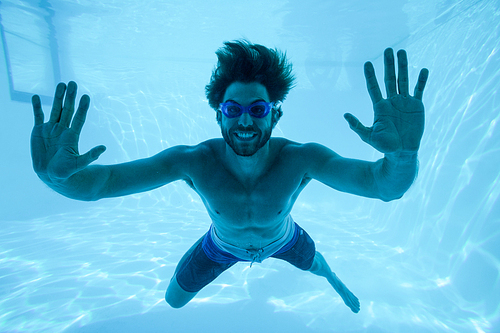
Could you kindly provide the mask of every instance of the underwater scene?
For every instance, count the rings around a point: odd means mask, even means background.
[[[290,332],[445,333],[500,332],[500,127],[500,2],[496,0],[383,0],[379,1],[293,0],[204,1],[198,0],[147,1],[113,0],[0,0],[2,50],[0,64],[0,154],[0,332],[53,332],[62,333],[107,332]],[[425,107],[425,128],[418,152],[418,177],[401,199],[386,202],[336,191],[313,180],[297,198],[290,215],[308,233],[334,272],[360,300],[360,313],[353,313],[325,279],[296,268],[284,261],[271,258],[259,263],[238,262],[203,289],[182,309],[173,309],[165,300],[165,292],[179,262],[188,249],[209,230],[211,219],[200,196],[184,182],[177,181],[151,191],[96,201],[74,201],[55,192],[39,179],[33,169],[30,152],[30,136],[34,123],[31,96],[38,93],[48,121],[57,83],[75,81],[78,85],[78,101],[83,94],[90,96],[90,108],[78,143],[82,154],[101,144],[108,148],[94,164],[110,165],[145,158],[168,148],[223,137],[214,112],[204,93],[218,59],[215,53],[227,41],[243,39],[285,52],[293,67],[297,82],[282,105],[283,115],[271,134],[301,143],[317,142],[348,158],[376,161],[384,155],[361,140],[342,117],[350,112],[368,127],[373,123],[373,109],[363,73],[364,62],[372,62],[384,97],[384,49],[407,50],[410,94],[423,67],[430,71],[422,101]]]

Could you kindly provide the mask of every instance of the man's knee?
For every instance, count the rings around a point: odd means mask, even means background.
[[[182,308],[185,304],[179,303],[176,302],[171,299],[170,299],[167,297],[165,297],[166,302],[173,308],[176,309]]]
[[[324,258],[320,253],[316,251],[315,254],[312,265],[311,266],[308,271],[312,272],[311,273],[319,275],[324,276],[324,273],[330,271],[330,268],[328,264]]]
[[[179,285],[175,276],[174,276],[170,282],[165,295],[165,299],[168,304],[173,308],[177,309],[182,307],[186,305],[190,300],[196,296],[197,292],[188,292],[183,289]]]
[[[166,294],[165,299],[168,304],[173,308],[178,309],[183,307],[190,301],[186,302],[182,302],[178,299],[170,297],[168,296],[170,295]]]

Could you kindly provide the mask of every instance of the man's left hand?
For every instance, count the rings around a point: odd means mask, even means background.
[[[350,126],[360,137],[364,141],[383,153],[410,153],[418,151],[424,128],[424,106],[422,102],[422,98],[429,71],[425,68],[421,70],[414,92],[414,96],[409,96],[408,66],[406,53],[403,49],[397,52],[398,64],[398,76],[396,80],[395,66],[393,50],[389,47],[384,53],[385,75],[384,79],[388,98],[383,99],[375,74],[372,62],[365,63],[364,70],[368,91],[374,107],[374,122],[372,127],[365,127],[356,117],[349,113],[344,115]]]

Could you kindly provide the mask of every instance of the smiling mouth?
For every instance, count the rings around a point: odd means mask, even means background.
[[[235,132],[234,133],[235,137],[242,141],[249,141],[253,139],[253,138],[257,136],[257,133],[252,131],[253,132],[249,132],[245,131],[246,132],[241,131],[237,131]]]

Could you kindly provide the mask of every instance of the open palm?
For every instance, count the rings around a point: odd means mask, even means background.
[[[407,55],[403,49],[398,52],[398,78],[396,79],[393,50],[389,48],[384,51],[385,78],[384,78],[387,94],[387,99],[383,98],[376,78],[373,66],[369,61],[365,64],[364,69],[367,86],[374,108],[374,124],[370,127],[365,127],[356,117],[348,113],[344,115],[350,126],[360,137],[364,141],[383,153],[414,152],[418,150],[424,127],[424,106],[422,102],[423,91],[428,77],[428,69],[422,69],[412,97],[409,93]]]
[[[42,110],[39,96],[34,95],[32,99],[35,121],[35,125],[32,131],[31,140],[31,151],[34,171],[41,177],[51,182],[57,182],[68,178],[75,173],[84,168],[93,161],[97,159],[105,150],[105,146],[99,146],[94,148],[84,155],[80,155],[78,151],[78,143],[81,130],[85,121],[86,115],[90,100],[86,94],[81,98],[78,109],[73,120],[74,107],[77,88],[76,83],[70,82],[68,85],[67,94],[65,99],[66,86],[63,82],[57,86],[50,118],[48,122],[44,124],[44,115]]]

